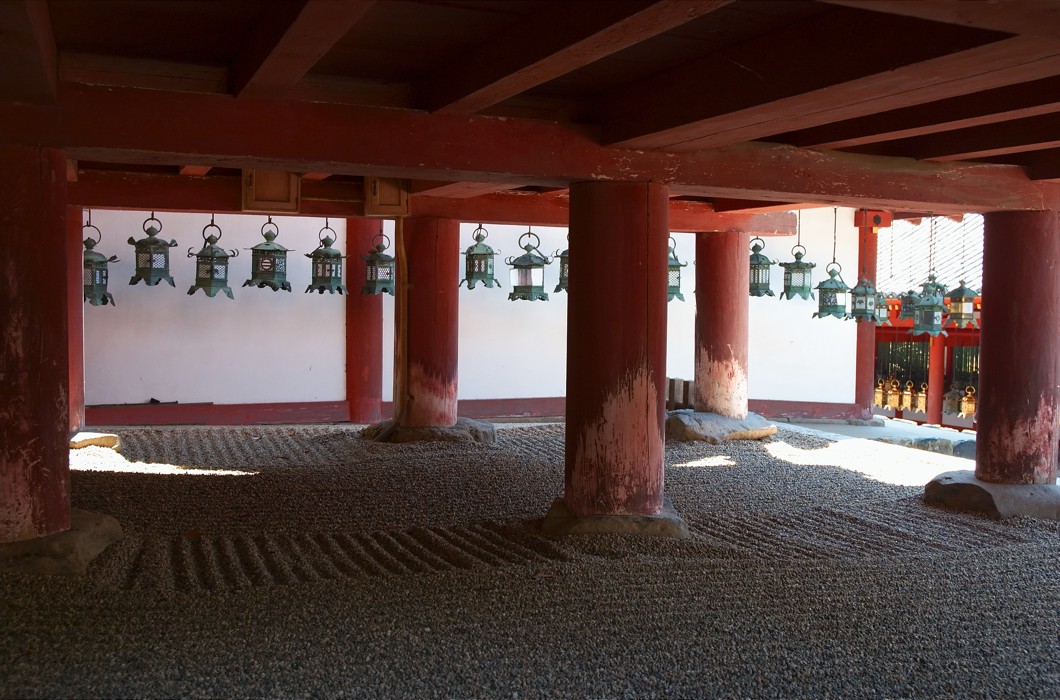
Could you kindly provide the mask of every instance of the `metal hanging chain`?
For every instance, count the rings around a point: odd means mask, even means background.
[[[935,243],[936,231],[935,218],[932,213],[930,217],[929,236],[929,277],[934,271],[934,261]]]
[[[837,230],[837,207],[834,207],[833,210],[834,215],[833,220],[833,258],[832,262],[835,263],[836,261],[836,252]]]
[[[796,211],[797,219],[797,247],[801,246],[801,210],[797,209]]]

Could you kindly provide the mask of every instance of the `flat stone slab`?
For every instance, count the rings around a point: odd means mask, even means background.
[[[78,449],[89,446],[97,446],[114,449],[119,452],[121,451],[121,444],[119,436],[115,434],[86,431],[80,431],[70,440],[69,447],[72,449]]]
[[[1003,519],[1018,516],[1027,516],[1060,521],[1060,487],[1056,484],[1036,484],[1020,485],[991,483],[978,480],[970,469],[941,473],[925,486],[925,503],[961,510],[980,513],[996,519]]]
[[[576,516],[569,508],[563,499],[559,498],[554,501],[542,524],[542,532],[547,535],[560,536],[582,534],[628,534],[685,539],[689,534],[686,524],[673,507],[669,499],[664,499],[664,507],[658,515],[604,515]]]
[[[122,528],[116,519],[107,515],[75,509],[71,511],[71,530],[45,537],[10,543],[0,544],[0,570],[39,575],[74,574],[84,574],[92,561],[109,546],[122,537]]]
[[[666,421],[666,436],[667,440],[688,441],[700,440],[715,444],[732,440],[742,440],[761,439],[773,435],[778,431],[776,426],[758,414],[750,413],[743,419],[732,418],[713,413],[688,410],[676,410],[669,414]]]
[[[493,423],[466,418],[458,418],[455,425],[443,427],[411,427],[395,426],[394,421],[388,420],[367,427],[361,430],[360,434],[362,438],[375,441],[399,443],[404,442],[430,441],[441,442],[474,442],[493,445],[496,441],[496,431]]]

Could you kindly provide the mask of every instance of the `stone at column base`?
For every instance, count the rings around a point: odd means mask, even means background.
[[[91,562],[109,546],[121,538],[123,533],[120,524],[111,516],[75,509],[71,513],[71,530],[45,537],[9,543],[0,544],[0,571],[11,571],[26,574],[50,575],[63,574],[84,574]]]
[[[70,439],[69,446],[72,449],[78,449],[89,446],[97,446],[114,449],[117,453],[121,451],[121,444],[119,436],[115,434],[86,431],[80,431]]]
[[[1060,487],[1056,484],[998,484],[977,480],[971,470],[944,472],[925,485],[925,502],[932,505],[941,505],[949,508],[980,513],[996,519],[1025,516],[1054,520],[1060,520]]]
[[[475,442],[485,444],[492,444],[496,442],[496,432],[493,423],[460,417],[454,426],[411,427],[403,426],[395,426],[393,420],[387,420],[367,427],[361,430],[360,434],[363,439],[393,443],[423,441],[446,442]]]
[[[559,498],[554,501],[541,526],[543,534],[560,536],[578,534],[631,534],[684,539],[689,536],[687,527],[683,520],[673,507],[669,499],[665,499],[662,511],[656,515],[605,515],[577,516],[573,514],[563,499]]]
[[[732,418],[709,412],[700,412],[684,409],[670,412],[666,421],[666,440],[689,441],[700,440],[715,444],[731,440],[761,439],[777,433],[777,427],[758,414],[750,413],[743,419]]]

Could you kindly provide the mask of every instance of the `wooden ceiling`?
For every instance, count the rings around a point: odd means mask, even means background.
[[[436,198],[473,199],[504,191],[548,196],[582,179],[649,179],[669,183],[674,196],[724,209],[767,207],[796,202],[944,212],[1060,208],[1060,2],[1052,0],[839,0],[824,2],[759,0],[437,0],[294,0],[286,2],[243,0],[6,0],[0,4],[0,140],[65,148],[84,178],[111,177],[115,169],[161,177],[219,177],[244,167],[274,167],[306,173],[308,180],[341,182],[364,174],[410,178],[416,193]]]

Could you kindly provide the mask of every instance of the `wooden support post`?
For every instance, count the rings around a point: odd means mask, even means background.
[[[668,212],[668,188],[660,184],[598,181],[574,183],[570,190],[570,288],[568,306],[567,394],[564,502],[575,516],[606,515],[657,515],[663,511],[663,451],[666,387],[665,367]]]
[[[941,336],[930,337],[929,344],[928,371],[928,396],[925,423],[941,425],[943,420],[943,396],[946,391],[945,382],[945,371],[946,349],[945,338]]]
[[[1057,478],[1058,392],[1060,357],[1060,277],[1060,225],[1057,211],[999,212],[985,214],[982,326],[980,337],[980,370],[976,468],[975,477],[982,481],[1007,484],[1053,484]]]
[[[745,231],[696,233],[696,259],[704,264],[696,265],[696,297],[695,410],[741,419],[747,418],[748,406],[747,370],[748,356],[749,264],[748,260],[749,236]]]
[[[68,295],[69,237],[66,220],[66,157],[61,151],[21,146],[0,146],[0,231],[8,232],[0,249],[0,457],[0,543],[30,539],[58,533],[70,528],[69,467],[69,354]]]
[[[869,322],[861,322],[857,324],[855,379],[855,403],[863,419],[873,418],[873,396],[875,381],[876,324]],[[875,284],[876,280],[877,246],[877,230],[869,221],[859,222],[858,270],[859,278],[867,278]]]
[[[382,221],[377,219],[349,218],[346,222],[346,247],[352,264],[347,264],[347,284],[350,293],[346,295],[346,397],[349,408],[349,421],[355,423],[374,423],[380,420],[382,397],[382,299],[381,295],[361,294],[359,287],[364,278],[364,266],[362,258],[372,247],[374,237],[382,232]]]
[[[404,247],[407,259],[407,404],[399,422],[402,427],[453,426],[457,421],[458,314],[459,221],[445,219],[411,217],[404,220]]]
[[[69,206],[67,210],[66,228],[67,232],[66,248],[67,260],[67,297],[69,387],[69,430],[72,436],[85,426],[84,335],[83,246],[82,208],[78,206]]]

